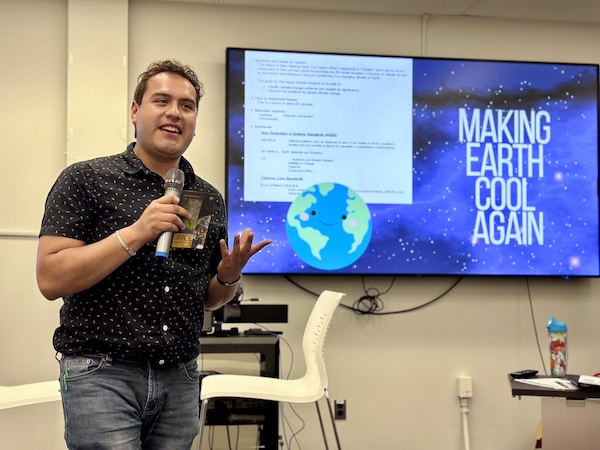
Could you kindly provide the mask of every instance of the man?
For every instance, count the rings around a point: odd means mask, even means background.
[[[266,240],[253,245],[253,232],[248,229],[235,237],[230,252],[227,242],[226,216],[223,198],[215,188],[197,176],[183,154],[194,137],[199,103],[203,88],[192,69],[175,61],[160,61],[152,64],[140,75],[131,108],[131,119],[136,131],[136,142],[129,145],[124,153],[74,164],[63,171],[48,195],[39,241],[37,267],[38,286],[43,295],[50,300],[62,297],[64,301],[54,339],[54,347],[60,355],[60,378],[65,420],[65,438],[70,449],[189,449],[198,430],[198,395],[199,375],[196,361],[204,309],[217,309],[233,297],[244,266],[251,257],[272,241]],[[174,195],[164,195],[164,179],[170,168],[180,168],[185,174],[185,189],[205,193],[215,200],[203,248],[172,249],[168,259],[154,257],[156,242],[162,233],[184,230],[183,220],[192,217]]]

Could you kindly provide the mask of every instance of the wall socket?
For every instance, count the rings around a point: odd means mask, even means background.
[[[457,378],[457,391],[459,398],[469,398],[473,397],[472,380],[471,376],[461,376]]]
[[[334,400],[334,418],[337,420],[346,420],[346,401],[344,400]]]

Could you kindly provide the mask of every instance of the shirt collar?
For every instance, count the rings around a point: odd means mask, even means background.
[[[122,157],[127,164],[127,167],[124,172],[132,176],[141,173],[148,174],[151,172],[142,162],[135,153],[133,149],[134,149],[136,142],[132,142],[127,146],[126,150],[122,153]],[[196,178],[192,165],[182,156],[180,159],[179,168],[185,173],[185,185],[188,186],[194,182]]]

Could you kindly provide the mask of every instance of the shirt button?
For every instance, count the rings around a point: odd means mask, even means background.
[[[168,286],[167,285],[164,289],[164,290],[167,294],[170,290],[170,287]]]
[[[169,329],[168,325],[163,325],[163,331],[166,331],[164,332],[168,331],[168,327]]]
[[[162,359],[158,361],[159,365],[163,365],[165,364],[165,360]]]

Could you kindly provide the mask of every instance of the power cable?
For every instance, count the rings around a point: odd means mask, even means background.
[[[532,298],[530,288],[529,279],[527,276],[524,281],[526,281],[527,293],[532,321],[533,328],[538,350],[545,376],[548,376],[548,374],[545,363],[545,359],[543,355],[536,325],[535,315],[534,311]]]
[[[396,276],[394,276],[388,288],[381,292],[377,288],[373,287],[367,288],[365,284],[365,277],[362,277],[364,295],[357,299],[351,307],[340,302],[340,306],[352,310],[355,314],[362,315],[386,315],[401,314],[415,311],[421,309],[434,303],[441,299],[454,289],[465,277],[459,277],[451,286],[438,296],[420,305],[402,310],[388,311],[383,311],[385,305],[381,297],[390,291],[396,280]],[[319,294],[308,289],[298,283],[287,276],[284,276],[285,279],[297,287],[317,298]]]

